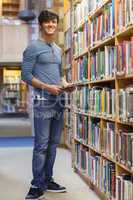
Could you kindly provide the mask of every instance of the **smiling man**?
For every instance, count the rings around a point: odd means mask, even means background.
[[[64,94],[62,90],[59,85],[61,80],[61,49],[54,43],[55,35],[58,25],[59,19],[58,15],[50,11],[46,10],[41,12],[38,18],[40,28],[41,38],[37,40],[32,42],[26,49],[23,54],[22,73],[22,79],[30,85],[34,86],[34,129],[35,137],[33,153],[32,170],[33,174],[33,178],[30,189],[25,199],[39,199],[44,196],[44,191],[59,192],[65,192],[66,188],[53,181],[53,168],[55,160],[56,154],[56,148],[59,143],[61,135],[63,124],[64,100]],[[66,92],[70,92],[74,89],[72,88]]]

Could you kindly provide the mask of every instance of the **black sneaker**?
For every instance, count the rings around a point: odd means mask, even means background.
[[[40,200],[44,198],[44,191],[43,193],[42,189],[38,188],[33,188],[31,187],[25,199],[32,200]]]
[[[52,181],[48,183],[47,187],[47,191],[52,192],[59,193],[66,192],[66,188],[58,184],[53,181]]]

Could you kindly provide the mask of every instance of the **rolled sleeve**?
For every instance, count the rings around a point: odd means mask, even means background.
[[[32,85],[33,74],[33,70],[36,60],[36,54],[35,47],[31,46],[30,46],[28,47],[27,47],[23,53],[23,59],[21,67],[22,70],[21,74],[23,82],[24,81],[30,85]]]

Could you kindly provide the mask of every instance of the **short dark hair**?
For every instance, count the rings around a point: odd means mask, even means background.
[[[40,25],[44,22],[47,22],[54,19],[57,19],[57,23],[59,23],[59,17],[54,11],[44,10],[42,11],[41,11],[38,17],[38,21]]]

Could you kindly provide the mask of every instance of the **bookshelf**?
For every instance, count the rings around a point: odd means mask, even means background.
[[[25,83],[20,81],[21,79],[21,69],[20,71],[19,67],[12,67],[13,69],[6,67],[0,69],[2,78],[0,84],[0,97],[1,95],[0,102],[0,114],[1,116],[19,114],[23,116],[23,114],[27,115],[28,112],[27,107],[27,87]]]
[[[71,15],[71,2],[68,0],[64,0],[64,17],[63,22],[64,26],[63,31],[64,29],[64,42],[63,59],[63,74],[64,74],[66,79],[68,82],[71,81],[71,71],[72,53],[72,47],[71,49],[72,42],[72,38]],[[65,139],[65,143],[66,147],[70,150],[72,149],[72,121],[71,108],[70,104],[71,100],[71,94],[68,94],[67,92],[66,97],[65,120],[64,133]]]
[[[8,16],[13,17],[17,17],[18,14],[20,9],[20,1],[18,0],[2,0],[0,4],[0,16],[3,16],[8,17],[6,16],[10,17]]]
[[[71,7],[72,35],[72,45],[73,49],[72,53],[71,76],[71,81],[76,84],[76,90],[73,92],[68,109],[71,109],[71,115],[73,120],[67,122],[67,126],[71,122],[73,136],[72,137],[72,146],[73,168],[98,195],[103,200],[129,200],[133,199],[133,111],[132,107],[133,97],[133,14],[133,4],[131,0],[120,1],[118,0],[100,0],[96,1],[82,0],[80,1],[72,1]]]

